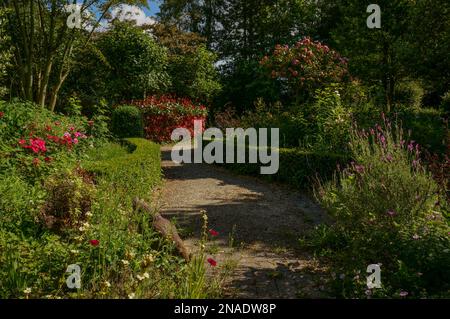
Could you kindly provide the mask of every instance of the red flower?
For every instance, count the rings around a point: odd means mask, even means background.
[[[209,264],[213,267],[216,267],[217,266],[217,262],[213,259],[212,258],[208,258],[207,260]]]
[[[89,241],[92,246],[97,247],[99,244],[99,240],[94,240],[96,239],[92,240]]]
[[[220,234],[216,231],[212,229],[210,229],[209,232],[211,236],[216,237]]]
[[[50,157],[45,157],[44,161],[45,159],[45,162],[51,162],[52,160],[52,158]]]
[[[0,117],[1,119],[4,115],[4,112],[0,112]]]
[[[92,127],[94,125],[94,121],[89,121],[87,122],[90,127]]]
[[[40,162],[39,158],[34,158],[33,161],[33,165],[38,166]]]

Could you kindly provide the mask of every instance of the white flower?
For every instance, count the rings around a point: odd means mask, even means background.
[[[139,275],[136,276],[139,281],[143,281],[145,278],[143,276]]]
[[[143,277],[149,279],[149,275],[146,271],[143,275]]]
[[[109,281],[105,281],[104,284],[107,288],[111,287],[111,285]]]
[[[26,288],[23,292],[26,294],[30,294],[32,291],[32,289],[30,288]]]
[[[129,265],[129,262],[126,260],[121,260],[122,264],[125,266]]]
[[[86,215],[87,217],[91,217],[94,215],[90,212],[87,212]]]
[[[71,250],[69,251],[73,254],[78,254],[79,252],[80,251],[73,249],[75,250]]]
[[[134,299],[135,297],[135,293],[132,293],[128,295],[129,300],[130,299]]]

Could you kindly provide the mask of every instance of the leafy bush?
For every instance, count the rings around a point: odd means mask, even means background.
[[[354,161],[343,170],[338,171],[335,181],[320,185],[316,190],[317,198],[335,219],[335,223],[327,229],[315,234],[323,239],[321,250],[335,263],[334,268],[342,274],[335,282],[336,294],[347,297],[369,295],[397,297],[406,293],[411,297],[442,296],[448,294],[450,286],[450,272],[447,265],[450,261],[450,226],[443,216],[446,210],[444,196],[422,163],[420,157],[421,146],[412,141],[408,143],[404,139],[402,130],[396,127],[391,130],[391,124],[387,122],[385,128],[379,126],[368,131],[352,131],[350,147]],[[369,264],[382,264],[382,281],[383,289],[367,290],[365,278],[359,277],[357,273],[365,270]]]
[[[60,172],[46,179],[44,184],[44,188],[47,194],[45,204],[41,207],[40,218],[47,228],[59,231],[65,231],[75,227],[82,227],[82,225],[87,219],[87,215],[91,212],[94,199],[95,189],[91,179],[85,172],[78,168],[72,171]]]
[[[134,101],[130,104],[137,106],[143,114],[145,126],[145,135],[148,139],[159,142],[171,141],[171,135],[174,129],[179,128],[187,128],[193,137],[194,133],[194,120],[202,121],[204,127],[207,115],[207,110],[203,105],[197,104],[186,98],[178,98],[171,96],[152,96],[144,100]]]
[[[137,99],[144,98],[146,95],[164,92],[169,88],[171,82],[170,77],[167,72],[168,61],[167,50],[163,47],[159,46],[152,37],[141,29],[126,22],[115,21],[112,29],[102,34],[97,43],[100,50],[108,62],[109,67],[105,69],[102,79],[107,79],[106,84],[106,90],[108,99],[114,103],[119,103],[124,100]]]
[[[217,79],[217,72],[214,66],[217,58],[215,54],[207,50],[205,46],[198,46],[194,52],[177,55],[172,55],[170,58],[169,71],[172,81],[172,91],[176,93],[179,96],[185,96],[197,100],[208,102],[220,92],[221,86]]]
[[[352,123],[352,115],[351,111],[343,105],[340,92],[341,88],[337,85],[333,84],[322,89],[318,89],[315,94],[315,102],[307,113],[310,124],[314,122],[316,127],[312,128],[315,135],[313,148],[320,149],[343,152],[346,150]]]
[[[307,37],[292,46],[284,45],[277,45],[271,56],[266,56],[261,60],[261,64],[267,68],[272,78],[285,84],[292,97],[296,98],[307,97],[315,92],[315,90],[325,85],[341,81],[347,73],[347,60],[343,58],[336,52],[332,50],[318,41],[313,41]]]
[[[141,113],[137,107],[133,106],[124,105],[116,107],[112,113],[111,122],[111,130],[116,136],[120,138],[135,137],[142,137],[144,132],[143,123],[143,118]]]
[[[90,129],[86,119],[81,117],[66,117],[58,115],[29,103],[4,103],[0,103],[0,109],[3,115],[0,119],[0,152],[1,156],[0,167],[3,171],[11,169],[17,170],[30,181],[36,181],[63,167],[73,165],[93,141],[87,134]]]
[[[398,104],[403,105],[414,108],[420,108],[425,92],[421,84],[417,81],[410,81],[406,82],[402,82],[396,87],[395,96],[395,102]]]

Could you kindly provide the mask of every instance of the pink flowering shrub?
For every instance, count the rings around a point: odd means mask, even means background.
[[[401,129],[385,120],[384,126],[379,125],[367,131],[354,128],[351,134],[349,146],[353,160],[347,167],[338,170],[335,181],[316,187],[316,197],[336,221],[328,230],[328,244],[333,247],[331,257],[346,275],[347,281],[338,280],[336,288],[343,294],[363,296],[367,289],[365,275],[358,280],[353,279],[357,271],[364,271],[369,264],[382,264],[383,276],[383,289],[366,292],[371,295],[395,297],[402,291],[408,291],[410,297],[441,296],[450,286],[450,272],[448,268],[450,261],[450,227],[444,216],[447,210],[445,195],[435,182],[421,158],[421,147],[414,141],[407,141]]]
[[[316,89],[328,84],[342,81],[348,73],[347,64],[347,59],[343,58],[335,51],[318,41],[313,41],[308,37],[306,37],[292,46],[286,45],[277,45],[271,55],[265,57],[259,62],[268,72],[271,78],[285,82],[293,95],[297,97],[308,92],[313,93]]]
[[[49,174],[51,169],[58,167],[72,165],[90,144],[88,134],[91,129],[86,119],[76,117],[70,118],[57,115],[48,111],[37,108],[33,104],[21,103],[15,104],[9,103],[0,105],[3,115],[0,121],[0,152],[3,159],[0,163],[0,168],[5,169],[15,167],[31,180],[43,175]]]

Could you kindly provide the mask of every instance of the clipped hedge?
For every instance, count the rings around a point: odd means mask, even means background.
[[[320,153],[294,148],[281,148],[279,151],[279,169],[277,173],[273,175],[260,175],[260,166],[266,166],[259,163],[255,164],[236,164],[220,164],[226,167],[237,173],[246,175],[259,176],[267,180],[281,182],[285,183],[300,189],[310,189],[313,178],[318,177],[322,179],[327,179],[331,178],[338,165],[342,166],[349,162],[349,158],[344,155],[329,153]]]
[[[104,158],[96,159],[85,164],[84,168],[93,173],[112,180],[121,187],[125,187],[131,189],[142,189],[148,193],[154,187],[160,183],[162,173],[161,168],[160,145],[141,138],[129,138],[123,140],[123,145],[127,151],[116,152],[114,151],[111,152],[112,156],[108,153],[109,149],[103,149],[98,153],[109,154]],[[116,144],[111,144],[105,148],[111,148]]]

